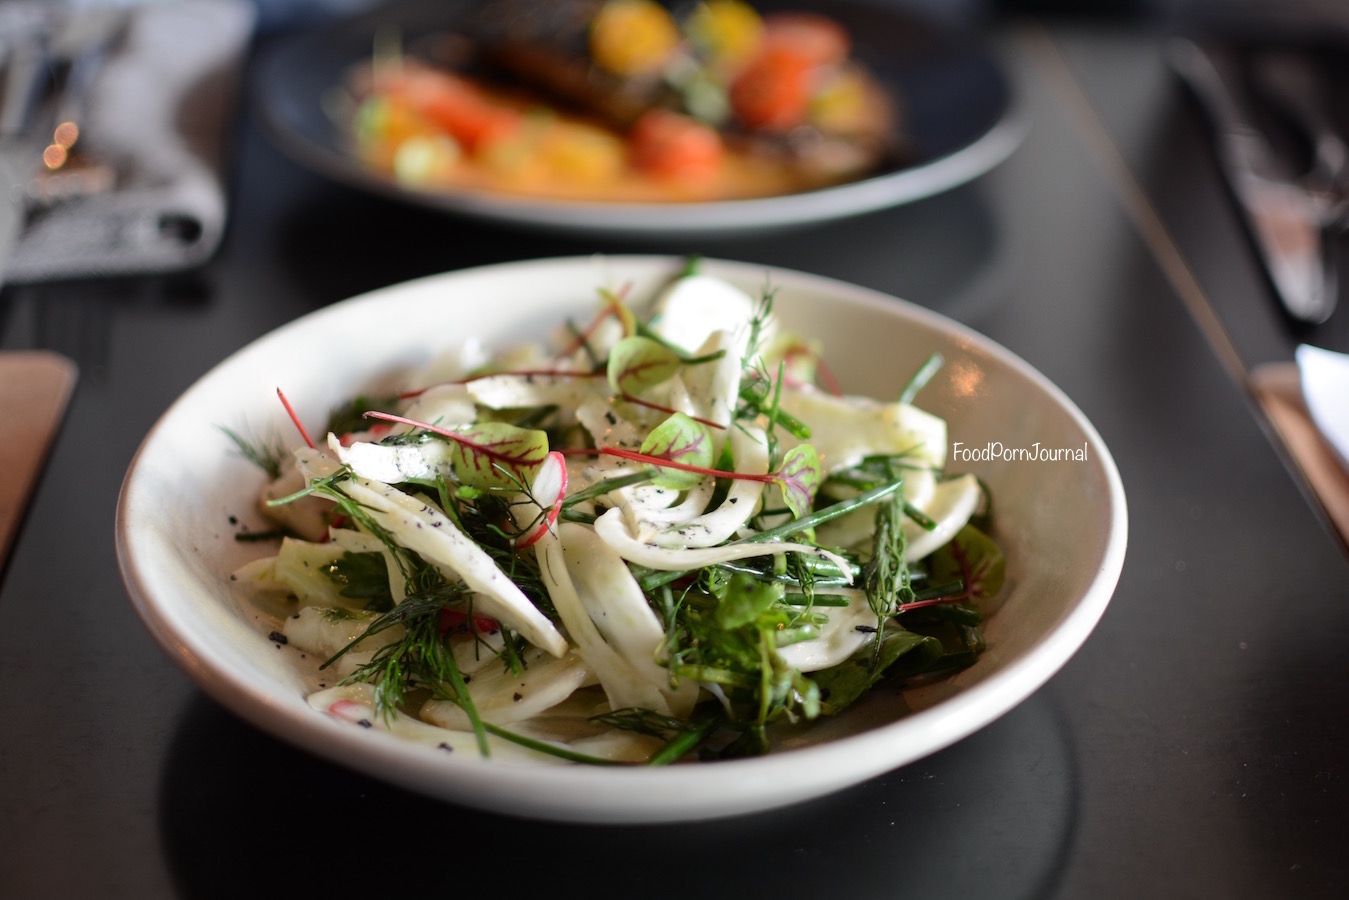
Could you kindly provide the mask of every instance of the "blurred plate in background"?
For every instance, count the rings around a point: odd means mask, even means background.
[[[854,54],[901,100],[907,160],[903,164],[851,182],[807,192],[752,199],[680,203],[580,202],[474,190],[417,189],[365,164],[351,154],[349,138],[325,109],[325,96],[344,82],[352,68],[371,57],[377,32],[393,30],[407,46],[424,37],[454,28],[481,6],[461,0],[439,0],[398,5],[296,36],[276,47],[265,60],[254,92],[261,119],[272,140],[299,163],[349,185],[431,208],[539,228],[655,236],[782,227],[845,217],[914,201],[961,185],[987,172],[1008,157],[1024,137],[1025,123],[1016,113],[1012,91],[999,65],[982,46],[896,11],[846,3],[816,4],[817,8],[842,24],[854,36]],[[755,4],[770,8],[784,4]]]

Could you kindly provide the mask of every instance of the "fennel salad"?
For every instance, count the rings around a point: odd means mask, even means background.
[[[271,640],[321,664],[309,704],[323,714],[440,749],[508,760],[654,765],[765,754],[820,717],[837,715],[874,688],[937,678],[972,664],[984,648],[981,626],[1004,581],[1004,558],[992,538],[989,492],[973,474],[948,473],[946,423],[913,403],[943,361],[934,354],[886,401],[842,393],[822,359],[820,346],[775,321],[771,286],[755,297],[691,264],[649,299],[601,288],[592,317],[560,324],[548,340],[488,352],[475,340],[462,341],[391,393],[356,397],[333,414],[315,441],[278,390],[301,438],[253,440],[223,428],[241,453],[270,473],[258,505],[275,528],[237,537],[280,544],[231,576],[279,618]]]

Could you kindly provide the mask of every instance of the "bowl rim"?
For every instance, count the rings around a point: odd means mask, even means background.
[[[1128,519],[1124,488],[1114,461],[1099,433],[1076,405],[1039,371],[996,342],[940,314],[877,291],[835,279],[774,266],[714,259],[699,260],[704,272],[744,279],[768,274],[777,287],[829,293],[854,304],[878,308],[963,339],[1002,362],[1043,392],[1086,436],[1106,484],[1109,525],[1097,571],[1084,593],[1052,628],[996,672],[925,709],[856,734],[756,758],[660,768],[491,765],[480,759],[451,758],[432,749],[343,724],[320,714],[296,716],[258,676],[246,678],[185,630],[174,599],[164,599],[156,583],[155,564],[135,536],[142,483],[141,462],[180,410],[234,360],[328,317],[340,317],[424,285],[483,276],[505,278],[538,269],[593,274],[596,256],[570,256],[493,264],[431,275],[367,292],[309,313],[255,339],[209,369],[160,416],[137,449],[119,492],[115,523],[117,561],[133,606],[157,643],[194,683],[231,711],[276,736],[317,755],[418,792],[486,810],[560,821],[621,822],[670,822],[714,818],[787,805],[865,780],[928,756],[985,727],[1032,695],[1068,661],[1099,622],[1118,584],[1127,547]],[[603,259],[625,269],[678,271],[685,257],[666,255],[605,255]],[[928,735],[916,750],[899,739],[918,730]],[[805,767],[813,771],[810,787],[789,787]]]

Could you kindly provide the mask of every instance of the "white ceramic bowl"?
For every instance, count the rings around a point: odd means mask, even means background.
[[[952,464],[987,481],[996,502],[997,536],[1009,560],[1002,607],[985,625],[988,648],[975,665],[939,683],[904,693],[880,691],[837,718],[821,722],[800,745],[760,758],[655,769],[504,764],[401,742],[387,733],[356,728],[311,710],[292,652],[267,640],[271,625],[229,581],[229,572],[261,550],[234,540],[230,516],[249,518],[263,475],[235,454],[220,428],[291,431],[275,393],[282,386],[304,420],[321,423],[332,406],[403,368],[425,361],[456,337],[475,333],[492,346],[539,335],[568,314],[582,320],[593,307],[595,286],[633,283],[632,297],[643,297],[684,264],[673,257],[599,257],[531,261],[434,276],[366,294],[313,313],[255,341],[213,369],[172,406],[149,433],[129,469],[118,504],[116,539],[120,567],[136,608],[160,645],[204,690],[245,719],[321,756],[433,796],[500,812],[575,821],[654,822],[716,817],[785,805],[845,787],[921,758],[978,730],[1015,706],[1048,680],[1086,639],[1111,598],[1123,564],[1128,530],[1124,491],[1111,456],[1089,421],[1053,384],[1013,354],[954,322],[891,297],[828,279],[750,264],[704,261],[704,269],[756,293],[768,279],[778,289],[775,310],[787,327],[823,340],[827,360],[847,392],[892,398],[924,358],[939,350],[947,364],[920,396],[919,404],[948,420],[950,440],[971,448],[1086,447],[1086,461],[997,460]]]

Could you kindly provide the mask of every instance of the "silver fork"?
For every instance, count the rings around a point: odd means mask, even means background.
[[[1318,204],[1323,227],[1349,231],[1349,146],[1336,130],[1327,115],[1321,82],[1312,63],[1302,55],[1286,51],[1271,51],[1257,57],[1253,65],[1254,82],[1266,96],[1301,129],[1312,144],[1313,158],[1311,167],[1299,179],[1301,185]]]

